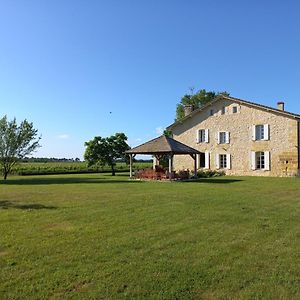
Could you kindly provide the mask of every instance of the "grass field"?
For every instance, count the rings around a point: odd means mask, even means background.
[[[114,178],[107,174],[86,174],[82,175],[57,175],[38,177],[11,177],[7,183],[0,182],[0,299],[163,299],[300,299],[300,178],[245,178],[224,177],[200,180],[196,182],[150,182],[128,181],[127,174],[120,174]]]
[[[111,168],[107,165],[102,167],[98,166],[88,166],[87,162],[20,162],[13,168],[12,173],[15,175],[36,175],[59,174],[69,174],[86,173],[111,172]],[[115,168],[116,172],[124,172],[129,171],[129,165],[121,162],[117,162]],[[141,169],[145,168],[152,167],[152,163],[146,162],[134,162],[133,169]]]

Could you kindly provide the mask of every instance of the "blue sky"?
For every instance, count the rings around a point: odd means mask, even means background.
[[[57,157],[82,157],[84,152],[84,142],[97,135],[106,136],[119,132],[125,132],[132,147],[158,135],[161,130],[174,121],[176,105],[180,99],[191,87],[217,91],[228,91],[232,96],[272,106],[279,100],[285,100],[287,110],[300,114],[300,29],[300,1],[231,1],[127,0],[87,1],[71,0],[26,0],[0,1],[0,92],[1,114],[20,121],[25,118],[32,121],[42,136],[42,146],[34,156]]]

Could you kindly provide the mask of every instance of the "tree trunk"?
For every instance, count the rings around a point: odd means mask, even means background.
[[[4,174],[4,180],[8,179],[7,178],[8,172],[6,171],[5,170],[3,176]]]
[[[115,176],[115,172],[114,165],[111,165],[112,171],[112,176]]]

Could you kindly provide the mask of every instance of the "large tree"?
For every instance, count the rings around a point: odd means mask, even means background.
[[[6,116],[0,119],[0,163],[5,181],[8,175],[11,171],[13,166],[21,159],[31,154],[36,148],[40,146],[39,143],[40,137],[37,137],[38,130],[34,129],[33,124],[27,121],[26,119],[18,125],[15,118],[11,121],[8,121]]]
[[[85,143],[86,148],[84,158],[88,163],[88,165],[98,165],[103,166],[107,164],[111,167],[113,177],[115,174],[115,167],[117,159],[126,159],[125,151],[131,149],[127,143],[127,136],[123,133],[116,133],[115,135],[105,138],[97,136],[93,139]]]
[[[207,91],[204,89],[202,89],[195,93],[193,88],[191,88],[189,94],[185,94],[181,99],[180,103],[177,104],[176,111],[176,122],[184,117],[184,106],[189,105],[193,105],[195,109],[196,108],[199,108],[209,102],[213,100],[216,96],[221,95],[230,95],[226,92],[221,92]]]

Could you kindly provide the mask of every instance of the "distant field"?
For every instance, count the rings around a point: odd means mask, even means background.
[[[17,175],[34,175],[57,174],[63,174],[86,173],[111,172],[111,169],[109,166],[99,167],[93,166],[89,168],[86,162],[45,162],[41,163],[33,162],[35,163],[28,162],[24,163],[20,163],[14,167],[12,174]],[[153,163],[141,162],[136,162],[133,166],[134,169],[141,169],[151,167]],[[116,171],[119,172],[129,171],[129,166],[125,163],[117,163],[116,167]]]
[[[0,299],[296,299],[300,299],[300,178],[261,178],[225,177],[202,179],[196,182],[145,182],[128,180],[128,174],[118,174],[114,178],[108,174],[65,175],[12,177],[5,183],[0,180]]]

